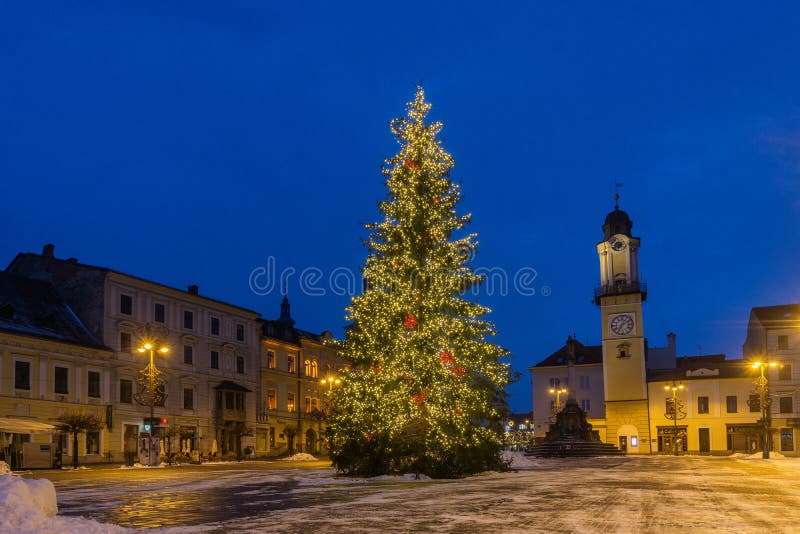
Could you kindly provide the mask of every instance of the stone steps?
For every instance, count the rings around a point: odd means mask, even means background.
[[[613,444],[604,443],[597,441],[586,441],[575,439],[570,439],[565,436],[561,436],[558,440],[551,442],[547,442],[536,445],[526,450],[525,455],[536,457],[582,457],[605,456],[616,456],[625,455],[625,453]]]

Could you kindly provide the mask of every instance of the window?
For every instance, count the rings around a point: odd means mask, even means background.
[[[245,372],[245,358],[242,356],[237,356],[236,361],[236,372],[242,374],[246,373]]]
[[[193,388],[183,388],[183,406],[184,410],[194,410],[193,404],[194,397],[193,392]]]
[[[210,367],[213,369],[219,369],[219,352],[217,351],[211,351],[210,354]]]
[[[275,389],[267,389],[267,407],[269,410],[273,410],[277,409],[277,395]]]
[[[319,409],[319,399],[317,398],[312,398],[311,400],[311,404],[312,412],[314,411],[318,411]]]
[[[297,372],[296,371],[296,356],[292,354],[290,354],[287,358],[287,368],[288,372],[293,373]]]
[[[120,351],[122,352],[131,353],[132,343],[131,333],[121,332],[120,335]]]
[[[189,365],[193,364],[193,346],[189,345],[184,345],[183,349],[183,359],[184,363]]]
[[[236,327],[236,339],[239,341],[244,341],[245,339],[245,334],[244,325],[242,324],[237,324]]]
[[[30,390],[30,383],[31,379],[30,372],[31,365],[30,362],[22,361],[15,361],[15,372],[14,385],[15,389],[26,390]]]
[[[305,412],[307,413],[311,413],[311,398],[310,396],[306,396],[305,399]]]
[[[154,321],[160,323],[165,323],[165,305],[158,303],[154,303]]]
[[[750,394],[748,401],[748,405],[750,409],[749,412],[760,412],[761,410],[760,396],[757,394]]]
[[[589,412],[590,410],[590,400],[588,399],[581,399],[580,402],[581,409],[585,412]]]
[[[56,366],[54,370],[54,393],[64,395],[68,394],[68,368],[64,367]]]
[[[236,399],[236,410],[240,411],[244,411],[245,407],[244,398],[244,394],[242,393],[237,393],[235,397]]]
[[[737,407],[738,401],[737,396],[726,396],[726,409],[727,413],[737,413],[738,405]]]
[[[287,396],[287,411],[290,412],[295,412],[296,407],[295,404],[295,394],[293,393],[288,393]]]
[[[304,363],[305,368],[305,372],[306,376],[311,376],[311,360],[307,359],[306,359]]]
[[[708,396],[698,396],[697,399],[697,414],[709,414],[709,400]]]
[[[630,357],[630,344],[626,343],[621,344],[617,346],[618,351],[617,358],[626,358]]]
[[[312,360],[312,377],[317,378],[318,376],[318,364],[316,360]]]
[[[793,396],[783,396],[779,398],[779,409],[780,413],[793,413]]]
[[[99,431],[89,431],[86,435],[86,454],[100,454],[100,435]]]
[[[120,306],[119,310],[121,314],[128,315],[132,315],[132,298],[130,295],[122,294],[120,296]]]
[[[95,398],[100,398],[100,373],[95,371],[88,371],[87,396]]]
[[[119,399],[120,403],[132,403],[132,381],[127,379],[120,379],[120,392]]]
[[[550,387],[558,387],[560,384],[560,379],[558,378],[550,378],[549,381]]]
[[[778,346],[778,350],[788,350],[789,348],[788,339],[788,335],[778,335],[777,338]]]
[[[267,368],[274,369],[276,368],[276,355],[274,351],[268,349],[267,354]]]
[[[784,364],[779,367],[778,374],[778,380],[782,380],[787,381],[792,379],[792,368],[790,364]]]
[[[220,323],[219,318],[213,317],[212,316],[210,325],[211,329],[211,335],[219,335],[220,329]]]
[[[194,312],[186,310],[188,311],[184,311],[184,329],[192,330],[193,328],[193,313]]]
[[[225,392],[225,405],[226,409],[231,410],[234,408],[234,396],[233,392]]]
[[[794,451],[793,440],[793,428],[780,428],[781,451]]]
[[[589,389],[590,387],[590,377],[588,376],[580,376],[579,381],[579,387],[582,389]]]

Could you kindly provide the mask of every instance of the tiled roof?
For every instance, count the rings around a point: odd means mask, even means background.
[[[22,277],[11,273],[0,271],[0,330],[45,338],[98,348],[105,348],[101,342],[93,336],[68,305],[58,297],[55,289],[49,282]]]
[[[558,350],[532,367],[540,367],[563,366],[567,365],[567,357],[569,353],[569,343],[572,343],[574,347],[575,361],[575,365],[602,364],[602,346],[599,345],[589,346],[584,345],[578,341],[573,339]]]
[[[783,328],[800,327],[800,304],[789,304],[784,305],[757,307],[752,308],[752,315],[766,328],[770,329]]]
[[[724,353],[704,356],[684,356],[676,359],[676,369],[647,370],[647,378],[649,382],[657,381],[678,380],[682,381],[709,378],[746,378],[755,376],[750,365],[744,360],[740,359],[726,360]]]

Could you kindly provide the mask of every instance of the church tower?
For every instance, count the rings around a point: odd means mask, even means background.
[[[638,251],[641,239],[632,236],[631,231],[633,224],[627,213],[619,209],[617,196],[614,210],[608,214],[602,227],[604,233],[603,240],[596,245],[600,266],[600,284],[595,290],[595,302],[601,310],[604,389],[606,417],[606,440],[633,454],[650,454],[650,442],[646,374],[645,345],[642,311],[642,306],[647,294],[646,284],[640,281],[638,266]]]

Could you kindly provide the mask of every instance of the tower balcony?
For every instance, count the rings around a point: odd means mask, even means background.
[[[594,288],[594,300],[596,305],[600,305],[602,297],[629,294],[641,294],[642,301],[646,301],[647,291],[647,283],[638,281],[627,281],[621,282],[602,284]]]

